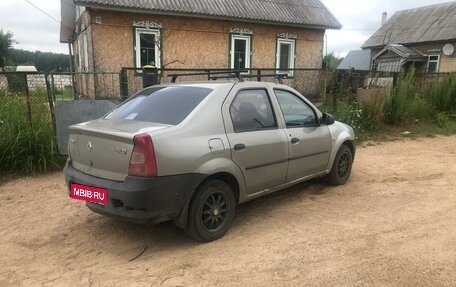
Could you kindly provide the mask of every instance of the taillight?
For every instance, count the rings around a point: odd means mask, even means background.
[[[141,134],[134,137],[134,146],[131,157],[129,165],[129,175],[133,176],[146,177],[152,177],[157,176],[156,158],[153,144],[152,140],[148,134]]]

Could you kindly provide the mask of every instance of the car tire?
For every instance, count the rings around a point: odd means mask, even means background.
[[[328,183],[335,186],[341,185],[345,184],[348,180],[350,176],[352,167],[353,159],[353,155],[351,149],[346,145],[342,145],[338,151],[334,160],[332,168],[330,173],[325,178]]]
[[[235,211],[235,201],[233,193],[230,187],[225,182],[218,180],[208,180],[201,185],[197,190],[189,206],[189,216],[186,231],[189,236],[197,241],[208,242],[221,238],[228,231],[233,219]]]

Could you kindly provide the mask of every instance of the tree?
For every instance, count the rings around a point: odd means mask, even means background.
[[[3,29],[0,29],[0,68],[3,68],[8,60],[9,60],[11,50],[13,43],[15,43],[13,39],[13,33],[9,32],[4,33]]]
[[[33,51],[35,52],[30,51],[15,49],[11,49],[10,54],[10,59],[12,64],[17,66],[22,65],[34,65],[38,71],[42,72],[61,71],[69,71],[69,66],[68,55],[49,52]]]
[[[327,71],[331,71],[331,72],[335,71],[343,59],[344,58],[339,58],[334,55],[334,53],[330,53],[323,57],[323,69]]]

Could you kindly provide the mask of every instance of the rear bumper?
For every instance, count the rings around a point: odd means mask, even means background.
[[[188,203],[197,187],[205,177],[205,175],[199,174],[188,174],[173,176],[150,178],[132,177],[128,176],[123,182],[113,181],[92,176],[81,172],[72,167],[71,162],[68,161],[64,169],[65,180],[68,188],[67,191],[68,195],[70,183],[74,183],[108,189],[108,204],[105,206],[93,203],[86,203],[87,207],[94,212],[102,214],[107,216],[114,217],[137,223],[156,223],[178,218]]]

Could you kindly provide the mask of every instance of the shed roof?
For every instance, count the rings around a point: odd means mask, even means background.
[[[391,43],[404,44],[408,44],[428,42],[435,42],[456,40],[456,31],[455,27],[456,19],[456,2],[445,3],[406,10],[396,12],[393,16],[362,45],[362,48],[368,48],[381,47]]]
[[[97,8],[152,12],[168,14],[174,14],[186,16],[203,17],[219,17],[236,20],[244,20],[265,23],[287,24],[288,25],[313,27],[325,29],[341,29],[341,24],[320,0],[151,0],[147,1],[127,0],[74,0],[74,4],[88,7]]]
[[[17,66],[16,68],[16,72],[37,72],[37,70],[35,66]]]
[[[369,71],[370,69],[371,55],[371,50],[367,49],[365,50],[353,50],[349,52],[339,65],[337,69],[340,70],[349,70],[353,68],[354,69],[358,71]]]

